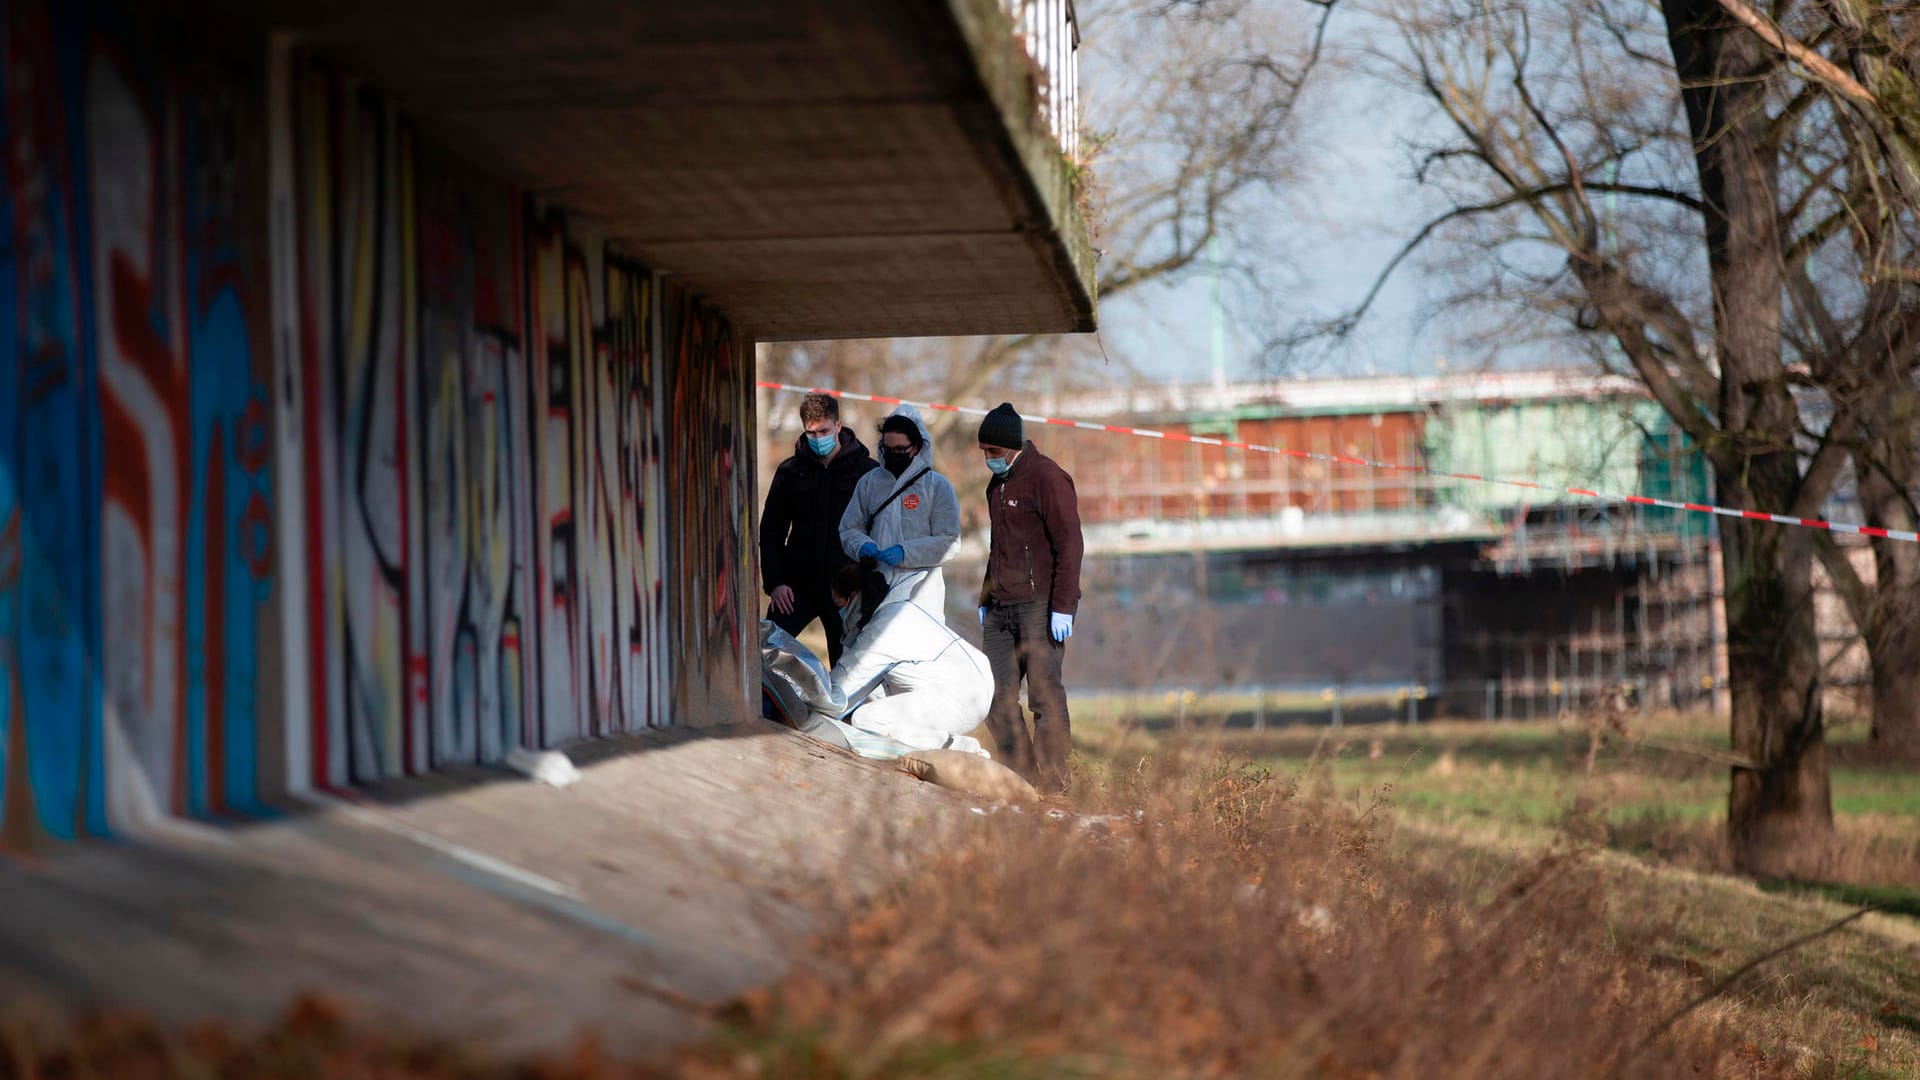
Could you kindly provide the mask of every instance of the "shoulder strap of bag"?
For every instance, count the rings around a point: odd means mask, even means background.
[[[866,523],[865,532],[871,537],[877,517],[885,508],[902,495],[920,478],[931,470],[931,466],[925,466],[896,487],[870,514]]]

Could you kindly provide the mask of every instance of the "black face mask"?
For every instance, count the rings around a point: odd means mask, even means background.
[[[889,448],[883,448],[884,467],[891,473],[897,477],[901,476],[910,467],[914,454],[911,449],[903,450],[897,450]]]

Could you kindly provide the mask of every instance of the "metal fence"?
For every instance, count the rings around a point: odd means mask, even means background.
[[[1080,38],[1073,0],[1002,0],[1003,9],[1008,13],[1033,67],[1041,114],[1068,159],[1078,161],[1078,87],[1077,54]]]
[[[1594,678],[1524,681],[1495,679],[1398,685],[1256,686],[1214,689],[1175,687],[1072,692],[1071,703],[1076,720],[1152,731],[1232,728],[1257,730],[1286,725],[1415,724],[1444,720],[1495,722],[1569,721],[1611,715],[1643,719],[1649,712],[1695,711],[1711,708],[1712,681],[1696,685],[1640,676],[1625,682]]]

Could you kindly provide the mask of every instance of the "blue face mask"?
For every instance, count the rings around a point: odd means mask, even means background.
[[[1002,457],[1000,458],[986,458],[986,465],[991,472],[997,476],[1007,474],[1013,462],[1008,458]]]
[[[824,457],[830,455],[838,445],[838,435],[827,435],[818,437],[808,436],[806,441],[810,449],[818,455]]]

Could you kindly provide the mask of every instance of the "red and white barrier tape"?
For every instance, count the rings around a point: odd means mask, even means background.
[[[1418,466],[1172,432],[1023,414],[1023,421],[1077,429],[1277,455],[1299,459],[1573,495],[1584,498],[1817,529],[1920,544],[1920,532],[1893,529],[1635,495],[1614,494],[1519,479],[1447,471]],[[986,409],[762,381],[756,384],[763,389],[796,394],[818,393],[841,399],[892,405],[910,405],[922,409],[985,417]]]

